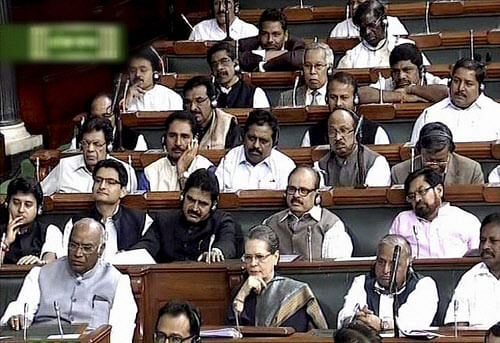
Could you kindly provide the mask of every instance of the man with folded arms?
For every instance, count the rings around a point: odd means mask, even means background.
[[[393,304],[394,298],[390,292],[391,270],[395,246],[399,246],[401,250],[395,279],[398,296],[398,326],[402,329],[424,329],[430,326],[437,310],[439,298],[435,281],[430,277],[425,277],[413,271],[412,266],[412,250],[407,240],[403,236],[389,234],[382,238],[378,245],[375,263],[371,273],[355,277],[345,299],[343,307],[338,315],[338,329],[354,319],[361,321],[378,331],[385,330],[390,330],[394,328],[393,315]]]
[[[478,246],[480,222],[474,215],[443,201],[444,189],[442,176],[430,168],[423,168],[410,174],[405,181],[404,188],[407,202],[411,204],[412,210],[403,211],[395,217],[390,229],[390,233],[402,235],[410,242],[415,258],[456,258],[461,257]]]
[[[377,186],[386,186],[390,185],[390,169],[387,160],[381,155],[373,151],[363,144],[358,145],[355,138],[356,132],[360,118],[352,111],[346,109],[338,108],[331,113],[328,120],[328,132],[330,147],[330,151],[318,161],[314,163],[314,168],[319,171],[322,178],[321,185],[339,187],[346,187],[358,185]]]
[[[447,310],[444,322],[446,324],[450,324],[454,323],[455,317],[455,307],[457,322],[461,325],[477,326],[487,328],[500,321],[500,213],[496,212],[485,217],[481,224],[479,243],[479,250],[481,258],[481,262],[475,265],[463,275],[455,290]]]
[[[393,184],[403,184],[408,175],[412,172],[421,168],[428,167],[432,169],[442,176],[445,185],[454,184],[484,184],[484,178],[481,166],[478,162],[458,154],[454,152],[455,146],[452,133],[448,127],[444,124],[439,122],[433,122],[425,125],[420,132],[420,136],[415,148],[417,155],[413,160],[410,159],[399,163],[392,167],[391,172],[391,176]]]
[[[116,268],[100,259],[105,247],[103,226],[93,219],[84,218],[74,224],[68,247],[68,256],[60,258],[44,267],[34,267],[27,275],[16,301],[10,303],[1,320],[1,324],[7,324],[12,328],[18,330],[24,328],[24,306],[28,303],[28,324],[46,323],[57,324],[56,305],[62,321],[68,323],[88,323],[90,329],[95,329],[102,325],[108,324],[112,326],[111,333],[111,343],[132,342],[134,331],[137,309],[128,275],[120,273]]]
[[[321,207],[321,197],[318,192],[320,177],[317,172],[310,167],[305,165],[296,167],[289,175],[287,187],[285,193],[287,208],[265,219],[263,224],[270,226],[278,236],[280,243],[280,253],[285,254],[298,254],[307,259],[311,258],[316,260],[328,258],[351,257],[353,245],[341,219],[327,209]],[[311,250],[307,247],[310,239],[311,245]]]

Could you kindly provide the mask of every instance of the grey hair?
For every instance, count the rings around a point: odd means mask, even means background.
[[[386,234],[379,242],[377,248],[377,257],[380,251],[384,246],[393,247],[397,245],[401,246],[401,256],[411,260],[412,255],[412,251],[411,246],[406,238],[400,235],[394,234]]]
[[[268,251],[273,254],[279,249],[279,238],[271,227],[263,224],[259,224],[251,228],[249,232],[247,237],[247,241],[255,239],[261,240],[267,243],[268,247]]]
[[[99,247],[101,247],[105,242],[105,230],[103,225],[99,222],[92,218],[83,218],[74,223],[73,226],[72,231],[76,228],[80,226],[87,226],[88,228],[95,229],[99,230]]]
[[[308,44],[307,44],[305,48],[303,60],[303,64],[305,61],[306,55],[309,50],[313,50],[320,49],[324,51],[326,61],[330,68],[333,68],[334,64],[334,53],[330,46],[325,43],[321,42],[312,42]]]

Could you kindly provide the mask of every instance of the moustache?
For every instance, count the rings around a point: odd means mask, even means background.
[[[480,255],[482,258],[487,257],[495,257],[495,254],[489,249],[485,249],[487,250],[482,250],[480,254]]]

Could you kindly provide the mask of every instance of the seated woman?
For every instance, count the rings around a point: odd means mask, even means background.
[[[39,216],[42,210],[43,194],[41,187],[35,180],[19,177],[11,181],[8,186],[6,199],[4,205],[5,207],[0,210],[0,237],[2,237],[0,256],[0,262],[8,264],[42,264],[52,262],[57,256],[61,254],[62,244],[62,234],[60,230],[57,226],[45,223],[40,220]],[[51,247],[47,242],[54,242]]]
[[[258,225],[250,230],[245,245],[245,253],[243,257],[246,270],[249,275],[245,282],[235,292],[227,312],[226,323],[230,325],[236,325],[235,313],[239,316],[239,325],[276,327],[281,326],[293,327],[297,332],[304,332],[314,328],[327,329],[327,324],[318,302],[309,286],[305,283],[275,274],[274,268],[277,264],[279,259],[279,239],[269,226],[263,225]]]

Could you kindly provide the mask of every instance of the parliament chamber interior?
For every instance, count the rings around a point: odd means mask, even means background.
[[[0,312],[3,326],[11,325],[12,302],[23,295],[23,281],[38,266],[42,295],[48,286],[50,302],[60,301],[63,314],[72,294],[51,294],[49,286],[62,292],[65,274],[45,281],[58,262],[67,261],[80,280],[88,274],[76,272],[73,256],[99,254],[97,263],[111,262],[121,274],[128,275],[137,310],[130,337],[102,327],[89,337],[82,335],[78,341],[105,341],[163,342],[156,336],[158,311],[168,302],[185,299],[200,310],[202,330],[241,325],[228,320],[250,278],[265,284],[251,292],[254,317],[274,305],[284,318],[257,319],[247,325],[241,312],[243,342],[329,342],[348,320],[353,321],[375,301],[377,324],[363,323],[381,334],[383,342],[415,342],[422,339],[403,327],[412,320],[421,323],[427,301],[435,307],[424,327],[408,327],[441,333],[436,342],[483,342],[486,331],[500,319],[500,0],[303,0],[213,0],[209,1],[149,0],[0,0],[0,197],[4,206],[0,209]],[[253,238],[264,225],[280,243],[271,275],[299,281],[311,295],[296,316],[284,313],[295,299],[262,296],[274,286],[251,270],[276,257],[268,238]],[[72,233],[86,216],[103,227],[98,248],[75,242]],[[273,331],[273,326],[289,326],[318,310],[325,325],[309,320],[307,330]],[[86,33],[99,41],[92,53],[78,55],[74,43]],[[465,276],[480,267],[489,278],[464,291]],[[383,334],[386,321],[394,333],[393,303],[398,301],[401,338]],[[461,317],[466,304],[487,299],[477,316]],[[41,36],[29,37],[37,28],[48,41],[58,34],[76,39],[35,45]],[[248,251],[252,240],[267,242],[267,255]],[[412,277],[434,283],[435,295],[411,283]],[[389,246],[389,268],[381,280],[379,263]],[[12,45],[15,25],[17,42],[33,40],[27,49]],[[105,109],[98,115],[93,113],[98,99],[106,99]],[[19,204],[18,195],[30,195],[36,205]],[[35,320],[48,305],[41,294]],[[232,342],[238,339],[207,337],[206,342]],[[399,284],[400,258],[408,261]],[[353,312],[348,302],[363,293]],[[111,307],[110,324],[121,321]],[[453,331],[453,320],[469,324]],[[394,261],[395,244],[402,252]],[[368,280],[374,279],[374,290],[368,290]],[[48,52],[36,56],[35,47]],[[220,23],[231,19],[230,29]],[[382,283],[391,273],[389,287]],[[358,286],[360,274],[366,284]],[[0,340],[8,334],[0,329]]]

